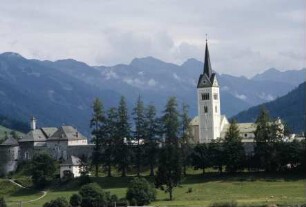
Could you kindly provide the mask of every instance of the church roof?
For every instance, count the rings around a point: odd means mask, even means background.
[[[68,140],[78,140],[87,139],[86,137],[81,134],[78,130],[71,126],[63,126],[59,128],[58,129],[48,140],[63,140],[61,141]]]
[[[211,87],[213,83],[216,78],[215,73],[213,73],[211,65],[209,51],[207,42],[206,40],[205,54],[204,61],[203,74],[200,75],[198,82],[197,88]]]
[[[8,146],[18,146],[19,145],[17,140],[12,137],[10,137],[4,141],[1,145],[2,145],[5,146],[3,145]]]
[[[205,53],[204,66],[203,70],[203,74],[204,74],[208,75],[206,76],[210,78],[212,74],[212,70],[211,65],[209,52],[208,47],[207,40],[206,42]]]

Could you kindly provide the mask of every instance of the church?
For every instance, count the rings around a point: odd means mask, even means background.
[[[216,73],[213,72],[211,64],[210,57],[207,40],[206,39],[205,54],[203,72],[199,77],[197,85],[197,94],[198,116],[194,117],[190,123],[191,127],[192,134],[196,143],[208,143],[218,138],[224,138],[230,124],[226,116],[221,114],[221,104],[220,89]],[[254,133],[256,129],[256,123],[237,123],[240,132],[240,136],[243,142],[253,142],[255,137]],[[283,131],[283,126],[279,118],[275,121],[281,126]]]

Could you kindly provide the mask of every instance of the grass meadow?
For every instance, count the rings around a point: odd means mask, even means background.
[[[229,202],[233,201],[237,202],[239,206],[264,206],[270,204],[293,205],[302,204],[306,204],[306,192],[305,175],[296,175],[290,174],[278,175],[259,173],[238,173],[233,175],[227,174],[220,175],[214,172],[209,172],[204,175],[193,173],[183,178],[181,184],[174,191],[174,200],[169,202],[167,194],[159,189],[157,193],[157,200],[150,205],[156,206],[207,206],[217,202]],[[5,179],[0,179],[0,196],[4,196],[8,206],[19,206],[20,201],[23,201],[22,207],[30,207],[41,206],[46,202],[59,197],[65,197],[68,201],[70,196],[78,191],[80,187],[76,181],[71,181],[68,183],[52,185],[47,191],[47,195],[41,199],[30,203],[25,202],[31,200],[41,197],[42,193],[36,190],[30,189],[22,189],[14,185]],[[106,177],[103,175],[97,178],[92,177],[91,180],[98,183],[103,189],[117,195],[120,198],[125,197],[127,186],[129,182],[135,176],[129,176],[124,178],[120,177],[117,174],[112,177]],[[145,178],[154,181],[149,176]]]

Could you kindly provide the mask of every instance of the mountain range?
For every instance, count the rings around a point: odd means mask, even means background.
[[[184,102],[190,105],[190,115],[194,116],[197,110],[196,99],[196,85],[199,75],[203,69],[203,63],[194,59],[189,59],[181,65],[167,63],[152,57],[136,58],[129,64],[120,64],[112,66],[90,66],[84,63],[71,59],[52,61],[43,61],[32,59],[27,59],[16,53],[6,53],[0,54],[0,115],[13,118],[26,123],[32,115],[38,118],[38,126],[58,126],[64,124],[74,125],[88,135],[90,133],[89,122],[91,115],[91,104],[95,97],[100,97],[106,107],[117,106],[120,95],[126,96],[130,110],[132,108],[138,96],[141,95],[145,103],[151,103],[157,106],[158,110],[161,112],[169,96],[176,96],[180,104]],[[229,117],[258,104],[269,101],[286,94],[304,81],[303,79],[306,69],[281,72],[275,69],[270,69],[251,78],[233,76],[229,74],[217,74],[221,92],[221,101],[222,113]]]

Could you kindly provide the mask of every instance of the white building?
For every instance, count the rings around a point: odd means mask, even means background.
[[[74,156],[70,156],[64,163],[60,164],[60,177],[61,179],[65,177],[66,176],[73,178],[80,177],[81,175],[81,170],[82,162],[79,157]]]
[[[221,125],[222,118],[221,120],[220,97],[219,85],[217,79],[216,74],[212,72],[208,47],[207,41],[206,40],[205,56],[203,72],[200,76],[198,81],[197,88],[198,110],[198,131],[199,129],[198,137],[199,143],[209,142],[213,139],[219,138],[222,130]]]
[[[198,112],[198,116],[194,117],[190,123],[191,127],[192,134],[194,138],[197,143],[208,143],[215,139],[220,138],[224,138],[228,129],[230,124],[228,120],[225,115],[221,115],[221,100],[219,86],[216,75],[212,70],[209,53],[207,41],[206,42],[205,55],[203,73],[200,75],[197,86],[197,96]],[[243,142],[252,142],[255,137],[254,133],[256,129],[256,123],[237,123],[240,132],[240,136]],[[278,136],[283,136],[284,127],[279,118],[274,122],[279,125],[281,134]]]

